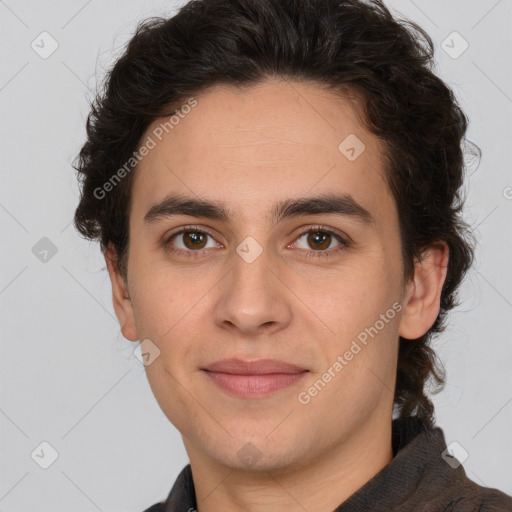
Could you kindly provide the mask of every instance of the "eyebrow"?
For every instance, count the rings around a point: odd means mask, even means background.
[[[352,218],[365,224],[375,224],[375,220],[367,209],[361,205],[348,194],[323,194],[317,196],[283,200],[275,204],[267,219],[272,223],[277,223],[284,219],[307,215],[333,214]],[[214,201],[209,201],[181,195],[171,194],[166,197],[160,202],[151,206],[144,217],[144,223],[152,223],[165,218],[180,215],[206,218],[224,222],[228,222],[233,217],[228,208],[221,203]]]

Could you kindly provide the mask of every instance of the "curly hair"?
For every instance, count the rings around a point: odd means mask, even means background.
[[[434,72],[434,45],[428,34],[411,20],[395,18],[380,0],[193,0],[182,6],[171,18],[153,17],[141,21],[121,56],[106,75],[92,104],[87,121],[87,139],[74,163],[80,183],[80,201],[74,216],[75,227],[85,238],[99,240],[102,252],[110,245],[114,246],[118,271],[126,279],[131,188],[134,173],[129,171],[110,192],[99,197],[97,192],[134,154],[146,129],[154,120],[173,113],[188,98],[220,83],[247,88],[272,77],[313,82],[339,93],[355,93],[359,99],[365,127],[383,142],[386,178],[398,209],[405,281],[414,276],[414,263],[432,243],[443,239],[449,247],[449,263],[440,301],[440,311],[429,331],[415,341],[400,338],[394,404],[399,417],[417,415],[430,425],[434,425],[434,408],[425,390],[428,381],[434,381],[434,393],[443,388],[445,372],[430,344],[433,335],[444,330],[447,311],[458,305],[457,290],[474,257],[474,236],[462,218],[465,149],[480,155],[479,148],[465,139],[468,120],[450,89]]]

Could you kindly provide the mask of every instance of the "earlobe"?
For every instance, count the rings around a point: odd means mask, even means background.
[[[109,275],[112,285],[112,293],[113,305],[116,315],[121,326],[121,332],[125,338],[131,341],[138,341],[138,335],[135,322],[133,307],[127,284],[117,269],[116,256],[116,252],[113,246],[109,244],[105,251],[105,258]]]
[[[424,335],[434,323],[439,313],[440,307],[441,294],[446,277],[449,258],[449,249],[445,241],[439,241],[430,245],[422,254],[422,260],[415,263],[415,273],[413,279],[409,284],[407,294],[403,304],[404,308],[399,328],[399,335],[406,339],[416,339]]]

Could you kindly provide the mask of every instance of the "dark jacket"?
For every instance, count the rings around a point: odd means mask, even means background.
[[[393,460],[337,508],[333,512],[367,512],[371,511],[390,512],[512,512],[512,497],[496,489],[483,487],[470,480],[466,475],[462,466],[445,452],[447,448],[443,432],[439,427],[429,428],[416,417],[393,420],[392,435]],[[190,464],[187,465],[179,475],[165,502],[156,504],[144,512],[193,512],[196,508],[196,500]]]

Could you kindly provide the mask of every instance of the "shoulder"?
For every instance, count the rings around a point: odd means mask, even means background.
[[[175,481],[166,500],[155,504],[142,512],[173,512],[177,511],[182,512],[191,512],[196,510],[196,501],[194,484],[190,464],[187,464],[182,470]]]
[[[462,512],[512,512],[512,497],[497,489],[482,486],[469,478],[462,464],[449,452],[442,428],[425,425],[419,418],[409,417],[393,422],[394,432],[393,441],[395,456],[392,462],[382,472],[381,485],[374,491],[379,495],[383,488],[390,489],[390,482],[396,485],[396,492],[390,497],[391,503],[394,507],[389,510],[411,511]],[[404,488],[404,482],[408,484]]]
[[[165,503],[161,502],[162,503],[157,503],[153,505],[142,512],[165,512]]]
[[[512,512],[512,497],[497,489],[484,487],[481,486],[466,477],[462,484],[455,494],[459,495],[451,501],[445,512]]]

